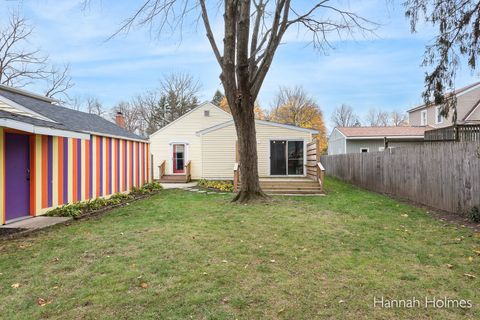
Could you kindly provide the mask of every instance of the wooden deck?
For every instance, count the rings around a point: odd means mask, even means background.
[[[270,195],[322,195],[324,194],[322,186],[316,181],[306,177],[269,177],[267,178],[260,178],[260,183],[262,190],[266,193]],[[241,186],[241,182],[239,182],[239,190]]]

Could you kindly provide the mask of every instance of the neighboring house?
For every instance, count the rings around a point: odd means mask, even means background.
[[[118,192],[127,191],[134,187],[139,187],[150,180],[149,146],[148,141],[99,116],[69,109],[55,104],[54,100],[25,91],[0,85],[0,224],[42,214],[51,209],[64,204],[106,196]],[[121,115],[117,115],[117,122],[124,123]]]
[[[480,82],[478,82],[459,89],[454,92],[449,94],[450,96],[455,95],[457,100],[457,124],[480,124]],[[412,109],[408,110],[409,118],[409,124],[412,126],[428,126],[435,128],[447,127],[453,125],[452,116],[453,118],[453,113],[451,110],[447,119],[440,115],[441,105],[432,105],[427,106],[423,105],[419,106]]]
[[[335,127],[330,135],[328,145],[328,155],[382,151],[384,150],[384,139],[387,138],[388,142],[388,147],[391,148],[423,143],[424,137],[424,133],[427,127],[411,127],[407,126],[403,127]]]
[[[192,179],[233,179],[234,166],[238,159],[236,130],[231,114],[210,103],[206,102],[154,133],[150,137],[151,152],[153,156],[154,174],[155,178],[159,178],[160,174],[159,166],[163,165],[165,174],[169,176],[185,176],[185,165],[190,162]],[[307,174],[306,170],[307,158],[306,145],[311,142],[317,131],[268,121],[256,120],[258,167],[260,177],[283,177],[290,176],[303,177]]]

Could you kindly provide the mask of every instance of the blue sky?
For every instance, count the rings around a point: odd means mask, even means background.
[[[31,44],[40,47],[44,53],[48,53],[52,62],[59,64],[70,63],[74,86],[70,92],[72,96],[97,96],[108,108],[120,100],[125,100],[145,90],[155,88],[163,74],[175,72],[188,72],[198,79],[202,85],[201,100],[210,100],[216,89],[221,89],[219,70],[201,25],[197,28],[189,28],[180,41],[178,36],[164,35],[155,38],[146,28],[133,30],[128,34],[119,36],[110,41],[106,40],[142,1],[93,1],[88,10],[81,10],[81,0],[35,0],[13,1],[0,0],[0,12],[8,12],[14,10],[24,16],[35,29]],[[330,117],[333,109],[343,103],[350,104],[362,118],[370,108],[404,111],[420,103],[425,69],[420,66],[425,46],[432,38],[434,33],[426,25],[419,33],[411,34],[401,5],[382,0],[340,1],[343,6],[381,24],[376,36],[336,39],[333,43],[336,48],[325,53],[316,51],[307,45],[308,37],[291,31],[279,49],[261,92],[259,100],[262,107],[269,108],[279,86],[302,86],[319,102],[331,130]],[[479,74],[473,74],[466,67],[458,73],[456,82],[459,87],[477,80]],[[220,16],[214,18],[215,29],[220,30]],[[41,89],[34,86],[33,90]]]

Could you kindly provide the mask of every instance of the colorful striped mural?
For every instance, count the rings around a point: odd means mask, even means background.
[[[150,181],[149,166],[149,150],[148,143],[100,136],[91,135],[89,140],[52,136],[30,135],[30,215],[38,215],[44,213],[52,208],[68,203],[83,201],[97,197],[109,196],[113,193],[127,191],[134,187],[138,187]],[[5,223],[5,183],[0,183],[0,224]],[[0,151],[0,181],[5,182],[5,153]],[[0,150],[4,150],[4,132],[8,129],[0,128]]]

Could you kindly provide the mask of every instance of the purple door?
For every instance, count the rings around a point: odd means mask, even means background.
[[[11,133],[5,133],[5,192],[6,198],[5,202],[6,218],[7,221],[22,217],[29,216],[30,200],[30,181],[29,136],[27,135]]]

